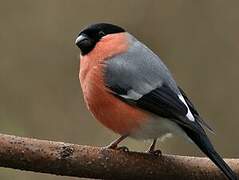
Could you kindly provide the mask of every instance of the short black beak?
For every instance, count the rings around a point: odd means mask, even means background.
[[[94,47],[96,43],[95,42],[94,40],[87,35],[85,34],[80,34],[76,39],[75,44],[79,47],[81,51],[81,55],[85,55],[91,51]]]
[[[75,43],[81,50],[82,46],[84,46],[86,44],[90,43],[88,42],[90,41],[88,36],[83,34],[79,35],[81,36],[78,36],[75,42]]]

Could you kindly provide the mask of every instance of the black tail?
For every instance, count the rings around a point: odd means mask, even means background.
[[[216,164],[227,177],[230,180],[238,180],[237,176],[236,175],[232,170],[220,156],[215,150],[213,146],[207,136],[205,132],[205,135],[203,130],[203,133],[198,133],[192,130],[185,127],[183,128],[186,133],[203,152]]]

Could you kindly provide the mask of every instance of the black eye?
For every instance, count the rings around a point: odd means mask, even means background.
[[[98,33],[100,37],[102,37],[106,35],[103,31],[99,31],[99,33]]]

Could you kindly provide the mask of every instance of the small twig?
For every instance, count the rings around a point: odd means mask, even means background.
[[[215,179],[220,180],[225,178],[218,168],[214,166],[212,162],[206,158],[191,157],[170,155],[164,155],[161,157],[156,157],[150,154],[131,152],[124,152],[93,147],[57,142],[12,136],[0,134],[0,166],[5,167],[30,171],[59,175],[81,177],[89,178],[121,180],[126,179],[128,180],[133,179],[141,180],[140,179],[148,180],[153,179],[188,179],[192,180],[207,179]],[[228,163],[237,174],[239,174],[239,159],[225,159]]]

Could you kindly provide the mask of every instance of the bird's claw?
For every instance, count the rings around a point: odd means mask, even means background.
[[[124,152],[129,152],[129,148],[125,146],[121,146],[121,147],[114,148],[117,150]]]
[[[119,146],[121,147],[116,146],[112,145],[114,146],[110,145],[102,148],[105,149],[111,149],[120,151],[125,152],[129,152],[129,148],[125,146]]]
[[[162,151],[158,149],[158,150],[147,151],[148,153],[153,155],[156,156],[161,157],[162,155]]]

